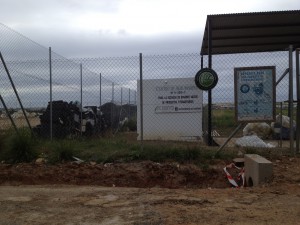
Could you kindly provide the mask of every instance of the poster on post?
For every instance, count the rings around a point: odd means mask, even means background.
[[[234,69],[235,93],[235,114],[237,122],[252,122],[269,121],[273,121],[275,118],[276,95],[275,86],[276,71],[275,66],[265,66],[261,67],[243,67]]]

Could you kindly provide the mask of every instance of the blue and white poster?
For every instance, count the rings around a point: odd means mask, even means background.
[[[273,121],[275,118],[275,106],[276,102],[275,98],[276,94],[275,89],[275,66],[269,67],[252,67],[236,68],[234,69],[235,79],[235,95],[236,121],[247,121],[251,122],[262,121]]]

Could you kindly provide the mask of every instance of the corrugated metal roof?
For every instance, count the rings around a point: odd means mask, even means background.
[[[291,44],[295,48],[300,47],[300,10],[296,10],[292,11],[263,12],[247,13],[230,14],[208,15],[207,17],[201,50],[201,55],[208,55],[208,30],[209,25],[211,29],[211,54],[221,54],[242,53],[257,52],[280,51],[286,50]]]

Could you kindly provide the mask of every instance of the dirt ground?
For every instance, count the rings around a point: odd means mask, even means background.
[[[84,163],[67,163],[54,166],[41,163],[10,165],[0,163],[0,224],[10,225],[29,224],[49,224],[73,225],[77,224],[90,225],[99,224],[103,225],[124,224],[144,225],[211,224],[300,224],[300,158],[282,156],[272,160],[274,177],[271,182],[257,187],[231,188],[222,169],[229,162],[217,161],[210,168],[203,170],[196,166],[187,164],[167,163],[161,164],[150,162],[104,164]]]

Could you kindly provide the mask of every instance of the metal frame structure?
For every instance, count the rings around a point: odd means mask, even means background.
[[[300,153],[299,139],[300,139],[300,73],[299,69],[300,59],[299,60],[300,49],[296,49],[296,81],[297,99],[297,106],[296,123],[297,124],[296,131],[296,152],[299,153]]]
[[[208,68],[212,68],[212,55],[227,54],[267,52],[289,50],[289,108],[292,113],[293,107],[293,59],[292,55],[294,50],[300,47],[300,10],[295,10],[293,11],[260,12],[248,13],[209,15],[207,17],[200,55],[201,55],[201,68],[203,68],[203,56],[207,55],[208,59]],[[211,132],[212,130],[211,121],[212,91],[208,91],[208,115],[207,138],[207,144],[212,146],[213,142]],[[291,129],[290,147],[293,151],[294,144],[293,133],[293,129]],[[297,142],[297,150],[299,153],[299,139]],[[298,118],[297,120],[297,127],[300,126]],[[297,85],[297,94],[300,91]],[[297,95],[298,106],[299,104],[299,99]],[[297,76],[299,75],[299,67],[298,69]],[[296,60],[299,65],[299,60]]]

